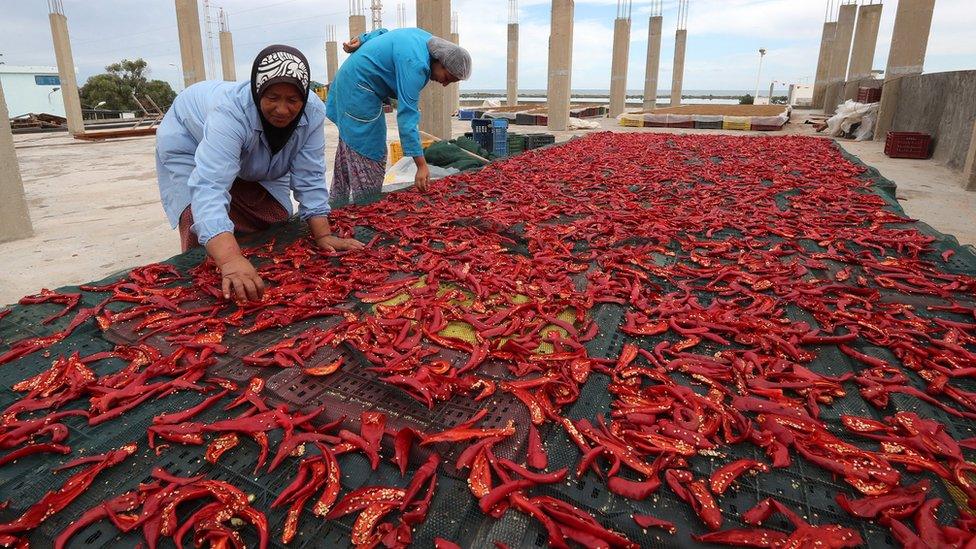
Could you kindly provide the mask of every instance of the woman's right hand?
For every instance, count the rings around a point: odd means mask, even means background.
[[[254,266],[241,254],[218,265],[222,275],[222,291],[225,299],[233,299],[238,302],[259,301],[264,295],[265,285]]]
[[[428,164],[424,163],[417,166],[417,171],[415,177],[415,185],[418,191],[422,192],[426,192],[430,178],[430,173]]]

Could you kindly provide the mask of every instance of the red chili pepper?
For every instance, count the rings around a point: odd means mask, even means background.
[[[669,533],[673,535],[677,532],[677,529],[672,522],[654,517],[650,515],[642,514],[644,515],[633,515],[632,517],[635,523],[636,523],[642,528],[646,529],[651,527],[664,529]]]
[[[727,464],[714,471],[710,478],[710,485],[711,491],[717,495],[722,495],[735,480],[743,474],[751,470],[762,472],[769,472],[769,467],[765,464],[756,460],[746,459],[740,459]]]
[[[95,464],[74,475],[64,482],[61,488],[54,492],[48,492],[16,519],[8,523],[0,524],[0,535],[10,535],[28,531],[36,527],[42,522],[66,507],[83,493],[94,481],[97,475],[107,468],[117,465],[133,454],[137,448],[135,444],[131,444],[110,452],[82,460],[76,460],[72,466],[90,462]]]

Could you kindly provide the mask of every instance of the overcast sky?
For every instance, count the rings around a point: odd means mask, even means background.
[[[762,77],[764,90],[773,79],[783,82],[812,82],[827,0],[691,0],[685,75],[685,90],[746,90],[754,88],[760,46],[768,49]],[[169,81],[178,89],[182,86],[176,66],[180,61],[173,0],[63,0],[80,82],[121,58],[145,58],[154,77]],[[212,6],[225,8],[233,32],[238,78],[247,77],[252,58],[265,45],[282,42],[300,48],[309,58],[316,81],[326,81],[324,44],[327,26],[334,25],[340,38],[348,34],[348,0],[212,0]],[[507,0],[453,0],[453,9],[459,14],[460,42],[473,53],[474,74],[462,89],[504,88],[505,83]],[[574,89],[608,89],[612,34],[617,0],[576,0],[572,84]],[[0,60],[11,65],[55,65],[45,2],[38,0],[0,0]],[[925,68],[927,72],[976,68],[976,0],[937,0]],[[520,88],[545,88],[550,8],[549,0],[520,0]],[[634,0],[628,88],[642,90],[647,46],[648,16],[652,0]],[[664,23],[659,89],[670,87],[677,0],[665,0]],[[874,67],[884,69],[893,25],[896,0],[886,0]],[[384,0],[383,26],[396,28],[396,0]],[[415,0],[407,0],[407,26],[415,25]],[[215,20],[213,45],[217,69],[210,77],[220,78]]]

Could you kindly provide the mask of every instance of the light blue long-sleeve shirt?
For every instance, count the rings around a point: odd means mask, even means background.
[[[360,35],[361,46],[342,64],[330,86],[326,110],[328,118],[338,125],[340,138],[357,153],[377,161],[382,160],[386,153],[386,128],[382,102],[386,98],[397,98],[397,119],[401,145],[405,156],[415,157],[423,154],[418,128],[420,116],[418,106],[421,91],[430,80],[430,56],[426,45],[432,34],[420,29],[409,28],[390,31],[380,29]]]
[[[291,214],[292,210],[291,191],[299,203],[299,215],[303,219],[330,213],[328,189],[325,182],[324,133],[325,108],[318,96],[311,92],[299,124],[285,146],[275,155],[271,154],[248,82],[205,81],[190,86],[179,94],[158,128],[156,153],[158,185],[164,209],[172,226],[176,227],[185,208],[191,206],[194,223],[191,228],[202,245],[221,232],[233,232],[234,227],[228,215],[231,187],[237,178],[258,182]]]

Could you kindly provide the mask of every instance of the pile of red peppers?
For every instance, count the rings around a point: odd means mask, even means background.
[[[63,306],[43,323],[64,326],[48,335],[15,341],[0,356],[4,368],[17,368],[16,361],[60,343],[89,322],[106,331],[123,324],[139,334],[138,342],[86,357],[72,352],[54,355],[49,369],[12,386],[22,397],[0,413],[0,467],[17,460],[74,453],[64,417],[83,416],[94,426],[176,392],[200,392],[200,404],[155,416],[145,442],[159,453],[172,444],[201,446],[212,463],[247,437],[261,450],[254,471],[289,466],[293,479],[270,506],[287,508],[285,523],[272,526],[242,491],[224,482],[154,471],[153,480],[91,508],[57,539],[60,546],[93,521],[110,520],[121,532],[140,531],[151,548],[164,536],[180,546],[188,533],[196,544],[241,547],[243,524],[255,528],[263,548],[274,530],[284,544],[293,540],[303,519],[332,520],[356,513],[350,541],[363,548],[408,546],[428,515],[449,450],[460,449],[452,463],[486,516],[523,513],[544,529],[552,547],[637,547],[638,542],[569,502],[538,491],[592,473],[616,496],[642,502],[664,494],[687,505],[701,525],[686,534],[701,542],[752,547],[853,547],[867,542],[849,524],[875,520],[905,547],[973,547],[976,522],[966,506],[976,505],[976,467],[966,458],[976,441],[957,434],[945,421],[971,422],[976,416],[976,279],[945,269],[951,253],[936,253],[933,238],[920,232],[870,188],[872,183],[827,140],[793,137],[741,137],[603,133],[524,155],[434,183],[428,193],[400,192],[376,203],[333,211],[332,223],[345,237],[361,226],[377,233],[364,249],[326,255],[305,237],[282,245],[273,241],[246,250],[271,288],[262,302],[234,303],[221,299],[219,271],[208,261],[185,273],[163,263],[140,267],[118,282],[80,288],[101,297],[97,305],[81,308],[82,294],[42,291],[21,301]],[[243,386],[213,373],[213,366],[231,352],[224,340],[317,319],[333,320],[281,339],[240,359],[249,366],[302,369],[302,375],[324,377],[357,365],[338,360],[314,364],[315,353],[326,347],[352,349],[381,380],[431,409],[462,395],[480,402],[505,392],[525,406],[530,422],[483,427],[484,411],[446,430],[392,429],[382,411],[364,410],[354,430],[342,419],[324,423],[324,409],[291,410],[273,403],[260,375]],[[848,489],[836,494],[837,509],[850,515],[848,526],[821,522],[774,498],[764,498],[740,516],[723,513],[723,499],[736,492],[744,475],[766,475],[797,462],[823,470]],[[99,471],[131,455],[132,448],[84,460],[95,464],[0,528],[0,546],[23,545],[32,527],[66,507]],[[340,458],[349,452],[365,455],[374,471],[386,459],[401,470],[400,486],[365,486],[342,494]],[[593,376],[606,376],[610,405],[587,419],[566,414]],[[546,440],[568,439],[580,452],[575,467],[550,468]],[[933,482],[942,482],[962,494],[951,523],[936,518],[942,500],[929,495]],[[666,517],[635,513],[634,525],[668,535],[680,529]],[[832,413],[835,403],[857,401],[864,415]],[[594,353],[616,330],[627,336],[624,345]],[[181,521],[176,508],[190,499],[207,502]],[[763,459],[733,458],[732,447],[756,447]],[[103,375],[95,365],[111,357],[125,365]],[[502,456],[499,446],[521,439],[516,458]],[[788,530],[763,525],[774,513],[787,519]],[[619,327],[597,322],[611,311],[620,311]],[[441,548],[471,540],[436,539]],[[922,481],[906,481],[906,473],[929,475]],[[274,449],[268,443],[272,430],[282,440]]]

